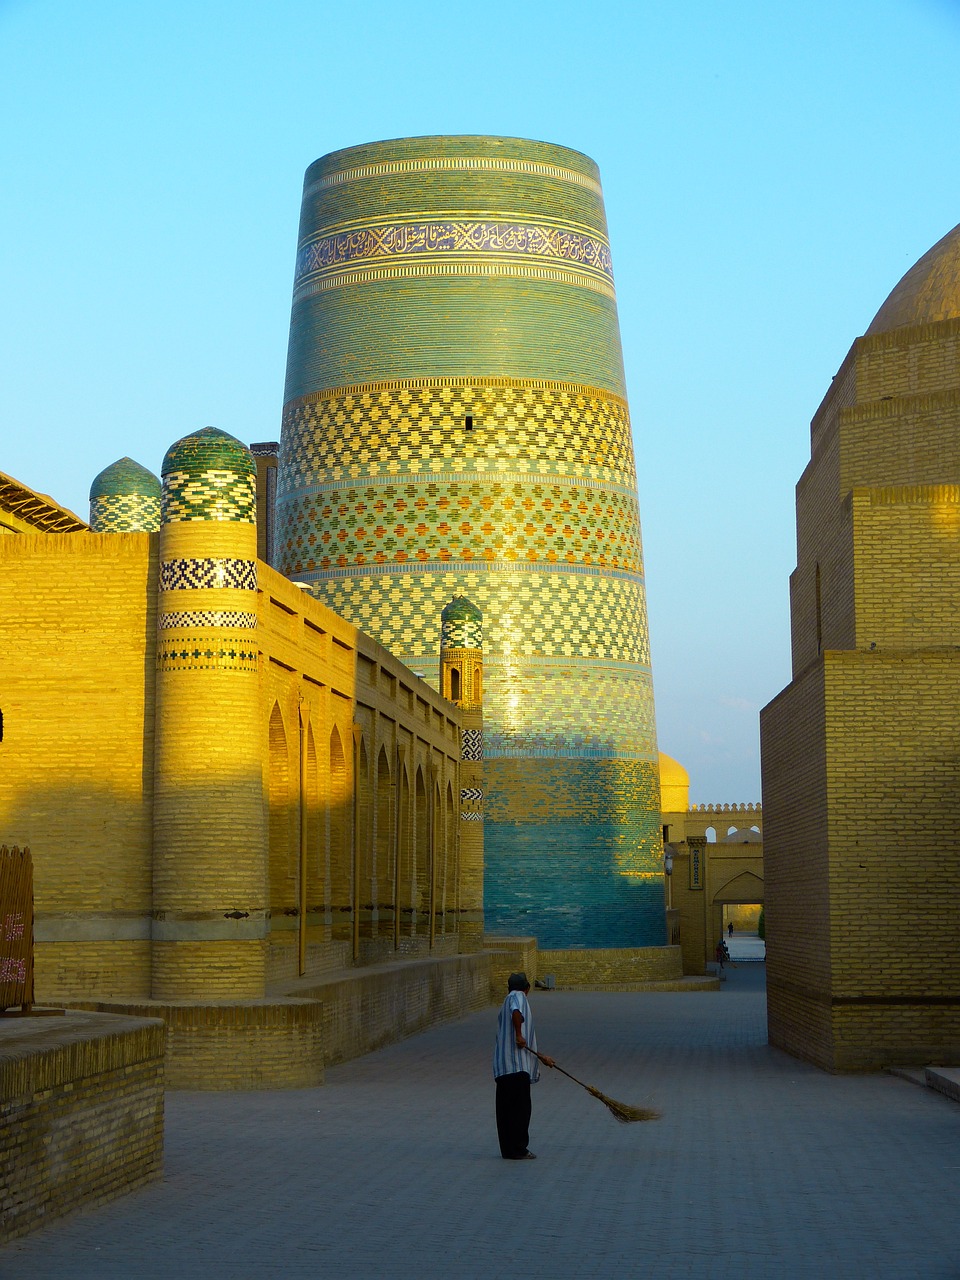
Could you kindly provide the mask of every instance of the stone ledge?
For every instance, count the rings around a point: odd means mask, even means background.
[[[160,1018],[165,1023],[167,1036],[166,1084],[169,1088],[207,1090],[245,1090],[310,1087],[323,1084],[322,1007],[316,999],[277,997],[264,999],[175,1001],[108,999],[76,1005],[83,1008],[128,1016]]]

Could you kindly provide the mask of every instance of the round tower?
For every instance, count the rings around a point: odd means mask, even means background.
[[[163,459],[157,657],[154,835],[153,996],[161,999],[263,996],[268,919],[258,697],[256,475],[254,459],[239,440],[210,426],[177,441]]]
[[[457,596],[447,604],[441,614],[440,667],[440,692],[461,709],[460,819],[459,854],[460,863],[459,934],[461,951],[482,949],[484,928],[484,843],[483,682],[482,615],[479,609],[463,596]]]
[[[543,946],[627,947],[664,941],[657,757],[635,466],[625,393],[611,257],[597,166],[579,152],[546,143],[491,136],[395,139],[322,157],[306,172],[293,299],[277,498],[276,565],[419,671],[432,663],[437,615],[452,596],[465,596],[482,610],[485,622],[486,921],[494,932],[537,933]]]
[[[156,532],[160,527],[161,503],[161,482],[154,474],[129,457],[124,457],[104,469],[94,480],[90,489],[90,527],[95,532]]]

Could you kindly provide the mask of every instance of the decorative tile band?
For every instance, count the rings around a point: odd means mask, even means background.
[[[224,558],[205,558],[201,559],[177,559],[161,562],[159,586],[161,591],[219,588],[253,591],[257,590],[257,565],[255,560]]]
[[[319,237],[302,246],[298,253],[295,275],[295,287],[306,277],[355,263],[422,255],[464,255],[485,254],[530,256],[555,260],[594,270],[612,280],[612,268],[609,246],[597,237],[563,227],[532,223],[436,219],[384,225],[355,226]]]
[[[172,611],[158,614],[158,630],[165,630],[179,628],[195,628],[199,627],[243,629],[257,629],[258,617],[256,612],[210,610],[208,611]]]
[[[481,156],[434,156],[359,165],[337,172],[326,174],[305,186],[303,195],[305,200],[326,189],[366,178],[440,171],[478,172],[491,171],[550,178],[586,188],[600,196],[602,187],[596,179],[568,168],[550,163]]]
[[[358,266],[339,270],[316,277],[307,277],[294,289],[293,302],[297,303],[311,296],[350,284],[408,278],[422,278],[435,275],[452,276],[494,276],[554,282],[591,290],[615,302],[616,298],[614,286],[602,276],[559,266],[530,266],[499,258],[489,262],[450,258],[439,264],[421,260],[412,266],[394,264],[375,267]]]
[[[462,821],[484,822],[484,817],[482,813],[473,811],[469,812],[461,811],[460,817]]]
[[[96,532],[118,533],[127,532],[154,532],[160,529],[160,496],[130,495],[104,495],[90,499],[90,526]]]
[[[256,523],[256,475],[240,474],[235,470],[211,468],[199,474],[184,470],[171,469],[163,476],[162,505],[162,523],[198,521]]]
[[[480,803],[483,799],[483,789],[475,787],[473,788],[462,788],[460,794],[460,800],[461,804],[468,803]]]
[[[222,638],[212,641],[208,635],[170,638],[162,640],[157,647],[157,672],[179,672],[191,670],[222,670],[240,673],[256,673],[259,668],[259,649],[247,641]]]
[[[483,729],[462,729],[461,734],[461,759],[476,762],[483,760]]]

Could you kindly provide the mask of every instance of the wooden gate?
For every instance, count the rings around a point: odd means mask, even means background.
[[[29,1013],[34,999],[33,941],[33,877],[30,849],[0,847],[0,1012],[16,1006]]]

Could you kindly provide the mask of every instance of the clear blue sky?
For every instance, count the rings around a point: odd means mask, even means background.
[[[694,802],[759,799],[758,711],[789,679],[788,575],[795,565],[793,488],[808,458],[808,423],[844,355],[906,268],[960,220],[960,7],[956,0],[812,0],[793,6],[763,0],[454,6],[229,0],[0,0],[0,468],[86,516],[90,479],[124,454],[157,471],[167,445],[193,428],[213,423],[248,441],[278,438],[300,192],[304,167],[326,151],[375,139],[431,133],[495,133],[546,139],[585,151],[602,167],[638,462],[660,746],[689,768]]]

